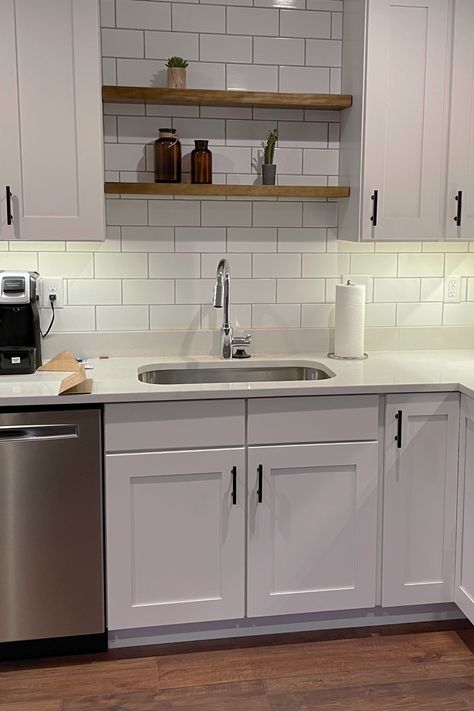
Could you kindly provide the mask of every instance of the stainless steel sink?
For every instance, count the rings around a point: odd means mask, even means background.
[[[245,367],[200,367],[164,368],[144,370],[138,374],[138,379],[142,382],[150,384],[168,385],[187,384],[220,383],[254,382],[293,381],[309,381],[322,380],[334,377],[334,374],[319,367],[315,367],[292,365],[279,366],[263,365]]]

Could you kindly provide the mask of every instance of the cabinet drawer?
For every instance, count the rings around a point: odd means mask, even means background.
[[[323,396],[280,398],[259,398],[248,402],[248,444],[266,444],[374,440],[378,439],[378,396]]]
[[[105,447],[107,452],[187,448],[225,447],[245,444],[245,408],[243,400],[215,401],[209,400],[143,403],[109,405],[105,407]]]

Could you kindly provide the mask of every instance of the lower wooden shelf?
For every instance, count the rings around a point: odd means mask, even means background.
[[[349,197],[350,188],[346,186],[301,186],[271,185],[243,185],[215,184],[209,185],[161,183],[106,182],[105,187],[105,194],[170,195],[195,196],[233,196],[258,197],[278,197],[331,198],[335,199]]]

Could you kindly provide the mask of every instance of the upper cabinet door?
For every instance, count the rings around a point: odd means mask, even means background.
[[[456,0],[454,28],[454,41],[452,75],[451,113],[447,191],[446,236],[452,239],[474,239],[474,3],[470,0]]]
[[[448,83],[451,0],[376,0],[369,3],[365,93],[365,126],[363,130],[365,149],[362,186],[361,238],[374,240],[439,239],[444,232],[444,217]]]
[[[99,20],[97,0],[0,0],[0,89],[1,103],[0,130],[0,239],[104,240],[103,174],[101,113]],[[12,225],[8,225],[6,186],[11,188]]]

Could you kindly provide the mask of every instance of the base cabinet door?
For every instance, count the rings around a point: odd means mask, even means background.
[[[458,515],[456,579],[455,602],[470,621],[474,622],[474,400],[462,395],[461,402],[459,470],[460,478],[458,490]]]
[[[205,450],[106,455],[106,500],[108,603],[108,629],[121,629],[196,622],[244,617],[244,569],[245,553],[244,502],[245,460],[244,448]]]
[[[386,403],[383,538],[382,606],[450,602],[454,601],[454,584],[459,415],[459,396],[455,394],[419,394],[388,397]]]
[[[247,615],[251,617],[343,609],[371,607],[375,605],[377,491],[378,469],[377,442],[358,442],[264,447],[250,447],[248,455],[248,604]]]

